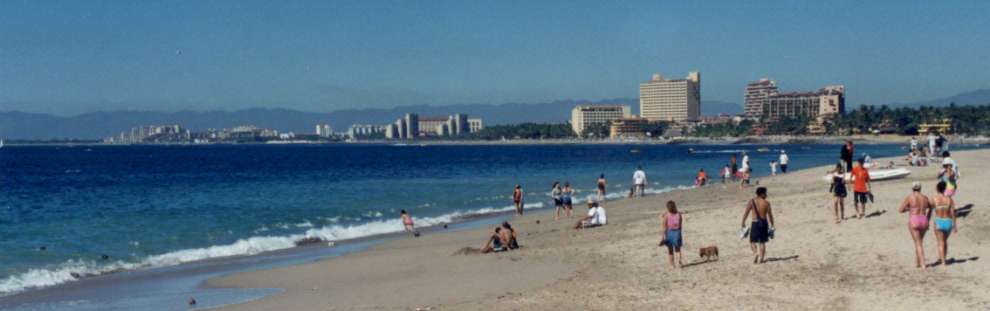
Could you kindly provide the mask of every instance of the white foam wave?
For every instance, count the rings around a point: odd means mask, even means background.
[[[0,280],[0,296],[14,293],[29,289],[45,287],[74,281],[81,277],[97,275],[120,271],[145,268],[170,266],[207,259],[243,255],[253,255],[265,252],[291,248],[296,246],[295,242],[308,238],[317,238],[327,241],[337,241],[404,231],[401,219],[396,218],[351,225],[332,225],[316,228],[308,221],[294,225],[298,227],[310,226],[304,233],[284,236],[258,236],[238,240],[231,244],[181,250],[147,257],[136,262],[117,261],[110,263],[99,263],[95,261],[77,260],[70,260],[55,267],[44,269],[35,269]],[[504,212],[514,210],[514,205],[496,208],[489,207],[466,211],[458,211],[435,217],[413,217],[417,227],[423,227],[449,223],[463,217]],[[544,203],[532,203],[523,205],[527,208],[542,208]],[[268,230],[263,225],[263,230],[255,230],[255,234]],[[276,227],[288,228],[288,224],[280,224]],[[373,215],[381,217],[381,212],[374,212]],[[328,218],[334,221],[340,217]]]

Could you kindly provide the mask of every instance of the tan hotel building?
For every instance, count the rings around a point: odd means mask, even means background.
[[[679,79],[667,80],[660,74],[654,74],[651,80],[640,84],[640,113],[642,117],[652,121],[665,121],[682,122],[692,120],[698,120],[700,116],[700,72],[690,72],[686,79]]]
[[[574,107],[572,110],[571,124],[574,131],[580,137],[586,127],[593,124],[607,124],[612,121],[628,117],[632,114],[629,106],[613,105],[583,105]]]

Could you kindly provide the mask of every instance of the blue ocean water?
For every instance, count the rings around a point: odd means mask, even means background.
[[[630,185],[632,171],[641,164],[650,178],[649,192],[657,193],[691,185],[698,169],[703,168],[714,177],[732,153],[749,152],[755,175],[769,174],[769,161],[776,158],[780,149],[787,149],[793,170],[836,162],[839,145],[570,145],[424,146],[360,145],[221,145],[217,146],[8,146],[0,149],[0,295],[72,281],[81,276],[138,268],[166,266],[216,257],[251,254],[293,247],[296,240],[312,236],[331,241],[402,231],[397,212],[406,208],[420,226],[452,222],[466,216],[512,210],[511,194],[516,183],[523,185],[528,208],[537,209],[548,205],[548,192],[553,181],[571,182],[580,199],[592,193],[599,173],[609,180],[609,192],[620,197]],[[878,157],[904,154],[902,145],[859,145],[856,152]]]

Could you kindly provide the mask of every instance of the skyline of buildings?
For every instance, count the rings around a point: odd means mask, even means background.
[[[685,79],[666,79],[659,73],[655,73],[650,80],[640,84],[640,116],[653,121],[663,121],[680,122],[696,120],[700,117],[701,106],[700,82],[700,73],[692,70]]]
[[[761,78],[759,81],[751,82],[747,84],[744,96],[744,102],[743,106],[744,110],[744,115],[748,118],[758,118],[762,116],[763,106],[769,96],[778,94],[779,90],[775,81],[767,78]]]

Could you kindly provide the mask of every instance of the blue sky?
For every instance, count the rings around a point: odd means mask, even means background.
[[[122,109],[163,111],[279,107],[313,111],[420,104],[539,102],[561,99],[637,98],[639,83],[658,71],[669,77],[683,77],[691,70],[701,70],[703,99],[741,102],[744,83],[764,77],[776,79],[783,90],[815,89],[826,84],[845,83],[850,105],[913,101],[941,97],[990,86],[990,1],[931,1],[616,1],[299,1],[0,1],[0,109],[65,114]]]

